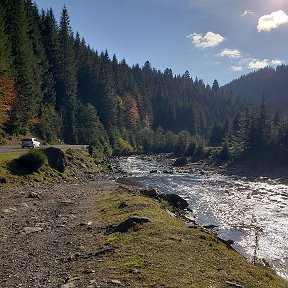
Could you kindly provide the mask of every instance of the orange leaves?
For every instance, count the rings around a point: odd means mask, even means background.
[[[0,76],[0,125],[4,124],[8,119],[9,121],[9,112],[12,108],[13,103],[16,99],[15,86],[14,80],[10,79],[6,77]]]
[[[129,95],[124,97],[123,96],[123,100],[126,112],[125,113],[125,117],[128,123],[132,128],[136,128],[137,125],[139,121],[139,114],[136,100],[130,96]]]

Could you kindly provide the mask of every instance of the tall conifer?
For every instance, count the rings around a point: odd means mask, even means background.
[[[57,96],[57,104],[60,109],[60,112],[63,119],[64,129],[63,133],[64,137],[64,141],[67,143],[77,143],[76,130],[76,119],[77,97],[77,72],[75,62],[75,56],[73,42],[73,36],[72,31],[70,25],[70,21],[66,7],[64,6],[61,16],[59,31],[59,44],[60,48],[59,67],[59,78]]]

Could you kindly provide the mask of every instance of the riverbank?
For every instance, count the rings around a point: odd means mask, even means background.
[[[61,180],[56,183],[27,185],[10,188],[1,188],[0,248],[3,252],[0,256],[0,287],[59,287],[63,288],[80,287],[174,287],[249,287],[288,287],[287,282],[277,276],[271,270],[253,265],[210,233],[195,225],[188,225],[175,216],[167,203],[143,196],[137,187],[121,187],[114,181],[122,174],[110,166],[110,173],[84,173],[87,169],[87,162],[73,166],[75,171],[74,181]],[[115,232],[116,225],[134,216],[147,220],[123,232]]]
[[[13,189],[1,190],[1,252],[0,260],[1,274],[0,287],[91,287],[243,287],[287,287],[288,284],[266,268],[254,266],[211,234],[194,225],[188,225],[174,216],[167,204],[143,196],[136,188],[131,189],[122,188],[109,178],[100,176],[91,181],[86,181],[49,185],[29,186]],[[132,216],[136,216],[148,219],[147,223],[138,225],[125,232],[110,233],[107,228],[120,223]]]

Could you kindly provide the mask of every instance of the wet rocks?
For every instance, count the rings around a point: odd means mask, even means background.
[[[142,193],[142,194],[148,197],[160,200],[162,200],[166,201],[171,205],[181,210],[187,209],[189,205],[187,201],[180,196],[176,194],[167,194],[163,193],[157,189],[147,189],[139,191]]]
[[[151,221],[148,218],[144,217],[132,216],[122,222],[118,223],[120,224],[113,225],[108,227],[107,230],[108,233],[122,232],[128,232],[129,229],[132,228],[138,224],[143,224]]]
[[[180,157],[182,158],[177,158],[173,164],[173,166],[177,167],[182,166],[184,166],[188,164],[188,161],[186,157]]]
[[[204,228],[213,230],[214,228],[218,228],[218,225],[210,224],[206,224],[201,226]]]
[[[178,195],[176,194],[165,194],[161,196],[162,199],[166,201],[173,206],[177,208],[182,210],[188,208],[189,205],[187,201]]]
[[[160,196],[164,194],[157,189],[152,188],[154,189],[149,189],[141,190],[140,192],[145,196],[156,199],[160,199],[162,197]]]

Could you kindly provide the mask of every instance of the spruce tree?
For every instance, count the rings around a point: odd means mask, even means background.
[[[29,17],[27,14],[27,8],[25,0],[15,1],[3,0],[3,5],[5,8],[5,18],[8,31],[10,36],[13,60],[13,64],[15,68],[17,98],[12,113],[12,117],[10,122],[9,129],[11,132],[25,134],[32,126],[39,113],[41,103],[43,96],[41,85],[42,85],[41,70],[38,64],[36,55],[34,53],[33,46],[33,42],[30,36]]]
[[[76,126],[77,93],[77,71],[75,63],[75,57],[72,31],[70,25],[70,21],[69,17],[68,12],[65,6],[62,11],[60,22],[59,33],[59,44],[60,48],[59,52],[59,77],[57,85],[58,90],[56,95],[57,97],[57,105],[63,120],[63,130],[64,141],[71,144],[73,143],[77,143]]]
[[[8,37],[7,33],[6,24],[4,19],[5,19],[4,9],[0,3],[0,40],[1,38],[0,45],[0,76],[9,77],[13,76],[12,75],[12,67],[11,48],[11,44]]]

